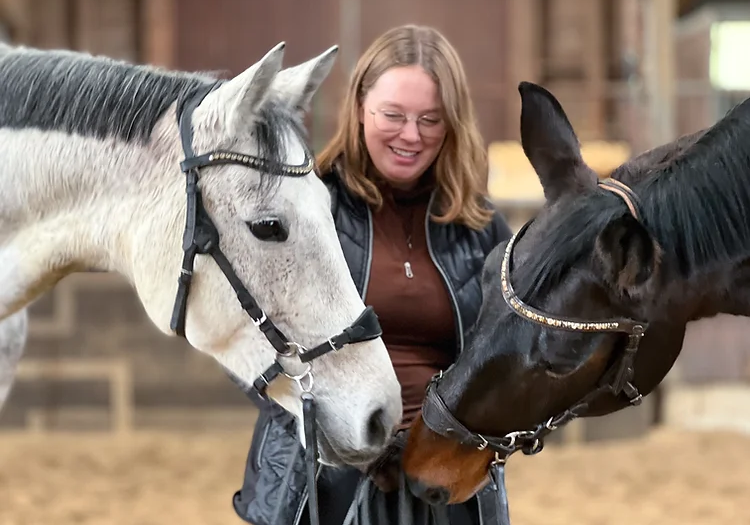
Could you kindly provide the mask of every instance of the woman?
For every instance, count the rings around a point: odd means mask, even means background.
[[[481,301],[479,278],[487,253],[511,235],[510,229],[486,198],[486,151],[479,132],[465,74],[458,55],[445,38],[433,28],[409,25],[387,31],[362,55],[354,71],[341,110],[337,132],[318,157],[320,175],[331,191],[333,216],[347,263],[365,303],[375,308],[383,330],[383,337],[402,387],[404,416],[401,428],[406,429],[419,412],[429,378],[450,366],[463,347],[464,334],[476,319]],[[235,495],[235,509],[242,518],[255,525],[306,524],[303,452],[295,439],[295,420],[276,404],[262,407],[248,458],[244,488]],[[390,492],[377,472],[372,473],[382,491],[358,470],[322,468],[318,486],[322,524],[357,523],[357,516],[368,513],[373,523],[408,523],[439,523],[436,513],[459,525],[478,523],[476,500],[437,511],[412,498],[403,486]]]

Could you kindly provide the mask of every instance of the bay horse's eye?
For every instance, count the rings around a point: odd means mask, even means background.
[[[249,229],[256,238],[263,241],[268,241],[283,242],[287,240],[288,236],[288,232],[281,221],[276,218],[265,218],[248,222]]]

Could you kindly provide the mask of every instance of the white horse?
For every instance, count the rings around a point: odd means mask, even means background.
[[[23,352],[27,337],[28,314],[26,308],[15,313],[0,321],[0,409],[9,395],[17,365]]]
[[[0,317],[9,333],[26,329],[8,319],[71,272],[94,269],[120,273],[132,284],[151,321],[165,334],[175,334],[170,324],[182,262],[186,211],[186,180],[179,163],[185,158],[177,120],[178,108],[207,86],[216,85],[192,112],[192,148],[197,155],[222,149],[266,159],[270,164],[301,165],[309,156],[306,143],[299,133],[301,119],[336,58],[336,46],[300,66],[282,69],[283,42],[242,73],[222,83],[206,75],[167,71],[68,51],[44,51],[19,47],[0,46],[0,301]],[[245,165],[229,163],[204,167],[200,170],[200,204],[218,230],[220,247],[237,276],[273,323],[295,343],[313,346],[342,331],[365,310],[350,274],[336,235],[326,188],[312,170],[302,176],[283,176]],[[400,388],[383,342],[377,337],[315,359],[313,392],[317,399],[322,461],[333,464],[367,462],[380,452],[401,416]],[[279,356],[241,306],[229,282],[212,257],[197,255],[187,302],[184,333],[191,346],[212,356],[240,382],[249,385]],[[301,417],[300,384],[281,375],[269,388],[269,395],[297,417]],[[0,366],[12,371],[22,352],[11,343],[0,360]],[[279,358],[288,374],[302,374],[307,366],[295,356]]]

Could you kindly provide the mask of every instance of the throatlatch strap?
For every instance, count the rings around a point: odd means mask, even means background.
[[[177,335],[185,337],[185,326],[187,299],[191,285],[194,266],[194,259],[197,251],[193,245],[184,251],[184,253],[181,271],[178,280],[178,288],[171,318],[170,327]]]
[[[169,327],[179,336],[185,337],[185,330],[187,298],[192,279],[195,254],[199,252],[195,246],[195,239],[199,204],[198,173],[197,168],[183,169],[186,177],[186,215],[182,246],[184,253],[182,266],[178,282],[178,288]],[[219,83],[215,83],[206,86],[185,102],[183,107],[178,108],[177,117],[183,151],[186,158],[193,157],[192,140],[192,128],[191,117],[194,110],[202,101]]]

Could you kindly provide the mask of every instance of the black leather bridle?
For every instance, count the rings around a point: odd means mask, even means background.
[[[252,155],[220,150],[195,156],[192,147],[192,113],[205,97],[221,83],[216,82],[201,89],[178,108],[177,117],[185,159],[180,164],[186,176],[186,192],[187,196],[186,223],[182,245],[184,253],[170,327],[178,335],[184,337],[187,300],[193,275],[194,259],[199,254],[211,256],[224,274],[234,290],[241,305],[257,328],[262,332],[277,352],[276,359],[250,386],[225,369],[230,378],[255,402],[265,402],[267,385],[281,374],[297,382],[302,394],[304,431],[306,443],[306,468],[311,524],[318,525],[319,519],[316,479],[318,456],[315,419],[316,415],[315,399],[312,393],[313,382],[312,361],[332,351],[338,351],[346,345],[372,340],[383,334],[373,307],[367,307],[353,323],[338,334],[310,349],[288,338],[268,317],[235,273],[231,264],[220,249],[219,234],[202,203],[200,190],[198,186],[199,170],[206,167],[232,163],[274,175],[298,177],[308,175],[313,169],[313,158],[306,150],[304,162],[298,165],[280,164]],[[296,357],[307,366],[305,371],[297,375],[287,373],[278,358]]]
[[[489,449],[496,454],[490,465],[490,479],[497,494],[496,507],[490,512],[498,517],[500,525],[510,525],[504,469],[507,457],[520,450],[530,456],[543,450],[545,437],[551,432],[565,425],[585,413],[591,402],[602,394],[626,395],[632,406],[641,404],[642,396],[632,382],[634,375],[634,359],[648,324],[644,322],[623,318],[600,321],[589,321],[553,316],[528,305],[517,296],[510,281],[514,245],[532,223],[532,218],[507,242],[501,267],[501,285],[503,297],[513,312],[525,319],[549,328],[579,332],[601,333],[610,332],[627,334],[628,339],[624,350],[602,376],[596,388],[587,394],[570,408],[538,425],[534,429],[511,432],[501,437],[487,436],[471,431],[452,414],[439,394],[437,388],[443,373],[436,374],[429,383],[422,409],[422,417],[426,426],[435,433],[481,450]],[[630,188],[621,182],[613,179],[599,181],[599,187],[614,193],[624,200],[630,212],[639,221],[638,199]]]

